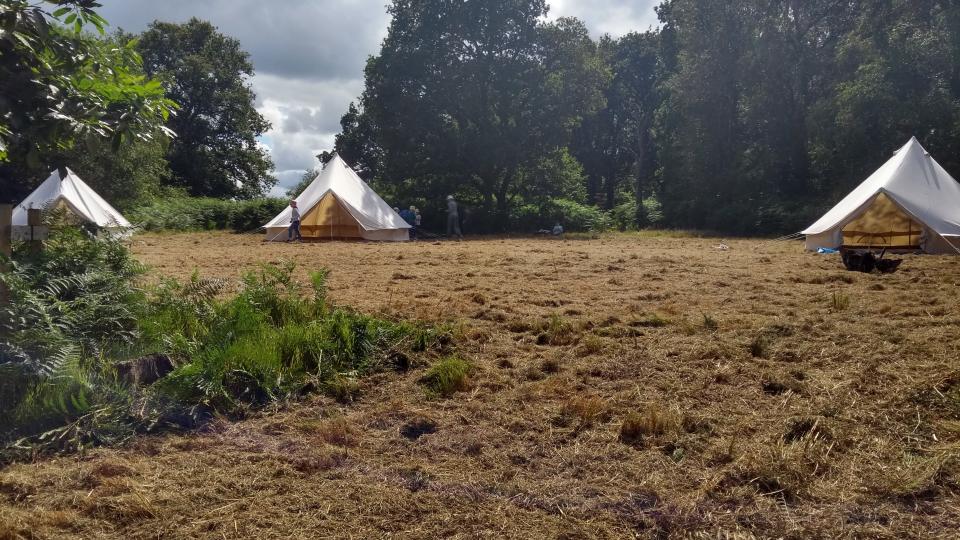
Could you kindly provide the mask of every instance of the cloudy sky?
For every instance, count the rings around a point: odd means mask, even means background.
[[[238,39],[251,56],[256,74],[251,82],[256,93],[258,110],[272,123],[272,128],[261,140],[271,151],[280,185],[274,194],[281,194],[298,181],[304,170],[315,166],[315,154],[332,147],[334,136],[339,130],[339,117],[363,90],[363,69],[367,56],[377,53],[389,22],[385,7],[387,0],[102,0],[100,12],[112,25],[133,32],[141,31],[153,20],[182,22],[194,16],[210,21],[222,32]],[[646,30],[657,22],[653,7],[658,0],[552,0],[550,17],[574,16],[584,20],[595,37],[607,33],[618,36],[633,30]]]

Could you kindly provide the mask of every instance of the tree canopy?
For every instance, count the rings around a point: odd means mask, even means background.
[[[0,190],[3,199],[13,202],[22,199],[30,184],[23,180],[36,177],[52,156],[81,144],[95,145],[106,139],[117,149],[125,142],[173,135],[164,126],[176,104],[167,97],[160,82],[146,77],[140,69],[141,60],[132,44],[100,39],[83,31],[90,26],[102,35],[105,21],[94,12],[99,3],[91,0],[49,0],[35,4],[24,0],[3,0],[0,4]]]
[[[344,112],[334,148],[375,188],[398,205],[417,204],[429,216],[443,213],[445,195],[456,194],[475,232],[541,227],[569,210],[594,222],[625,227],[661,226],[716,230],[728,233],[793,232],[808,224],[879,165],[911,136],[917,136],[951,173],[960,174],[960,4],[951,0],[733,0],[726,2],[662,0],[657,8],[659,27],[618,36],[591,36],[583,22],[572,18],[549,19],[547,0],[393,0],[387,8],[392,20],[379,51],[366,62],[362,95]],[[158,194],[168,185],[191,195],[246,199],[264,194],[275,184],[270,157],[257,140],[271,125],[256,111],[250,80],[255,68],[238,41],[197,18],[181,24],[156,21],[141,36],[104,35],[94,0],[0,0],[0,188],[5,199],[18,200],[55,165],[70,164],[122,206]]]
[[[592,40],[581,22],[567,18],[547,23],[543,0],[456,1],[396,0],[388,7],[393,19],[379,54],[368,61],[364,94],[344,115],[336,148],[367,177],[398,197],[438,200],[449,191],[501,218],[540,200],[566,199],[631,216],[629,226],[649,225],[648,208],[663,209],[660,225],[744,233],[798,230],[859,182],[911,136],[915,135],[953,172],[960,175],[960,4],[945,0],[850,0],[738,0],[727,2],[664,0],[657,8],[661,26],[654,30]]]
[[[247,54],[236,39],[223,35],[210,23],[194,18],[182,24],[155,21],[140,37],[137,47],[143,58],[146,72],[163,80],[170,98],[180,104],[181,111],[169,120],[168,125],[179,136],[171,143],[168,155],[172,183],[194,195],[220,197],[255,197],[266,193],[276,182],[271,173],[273,164],[267,151],[258,145],[257,138],[271,127],[255,107],[255,97],[248,80],[255,72]]]
[[[544,158],[566,147],[580,120],[602,106],[602,87],[609,76],[583,23],[572,18],[545,23],[546,4],[541,0],[495,0],[487,2],[448,2],[437,0],[396,0],[388,11],[394,16],[380,54],[370,59],[365,70],[366,84],[360,107],[352,106],[343,120],[344,131],[338,139],[337,150],[404,196],[416,196],[436,200],[452,192],[492,213],[505,214],[527,186],[523,185]]]

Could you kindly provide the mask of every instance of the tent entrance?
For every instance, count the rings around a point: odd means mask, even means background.
[[[332,192],[328,192],[322,199],[301,218],[301,234],[306,239],[344,239],[363,238],[359,223]]]
[[[843,227],[843,246],[852,247],[868,247],[898,249],[919,249],[921,245],[921,236],[925,226],[916,221],[907,214],[882,191],[864,212]]]

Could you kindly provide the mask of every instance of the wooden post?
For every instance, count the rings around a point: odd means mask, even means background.
[[[28,224],[31,228],[40,226],[42,223],[42,213],[40,209],[32,209],[28,209]],[[42,240],[36,238],[33,230],[31,230],[30,247],[29,252],[33,255],[38,254],[42,249]]]
[[[0,273],[7,272],[9,268],[5,261],[12,255],[11,245],[12,225],[12,214],[13,206],[9,204],[0,204]],[[9,299],[7,291],[3,283],[0,283],[0,305],[7,303]]]

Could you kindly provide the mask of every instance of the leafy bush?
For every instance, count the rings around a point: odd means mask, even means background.
[[[274,217],[286,206],[287,200],[273,198],[237,201],[207,198],[175,197],[157,200],[150,204],[134,210],[129,216],[132,222],[149,231],[163,231],[214,230],[231,229],[237,232],[249,232],[257,229]]]
[[[637,230],[637,206],[635,200],[630,200],[616,206],[610,211],[610,215],[616,229],[620,231]]]
[[[253,232],[271,220],[283,210],[289,202],[285,199],[273,198],[265,198],[233,203],[234,206],[230,215],[230,227],[237,232]]]
[[[616,228],[621,231],[636,230],[639,228],[657,226],[663,219],[663,214],[661,206],[659,202],[656,198],[651,197],[643,200],[643,222],[638,224],[637,217],[637,205],[635,199],[631,199],[616,206],[610,212],[610,216]]]
[[[57,231],[41,255],[33,257],[18,250],[9,273],[0,274],[0,278],[10,291],[11,303],[0,310],[0,443],[6,445],[5,459],[22,452],[70,450],[89,445],[121,441],[138,431],[165,425],[188,425],[208,413],[240,414],[271,401],[293,397],[311,389],[325,390],[343,401],[353,400],[359,389],[356,378],[375,370],[395,366],[396,359],[441,348],[450,340],[448,331],[375,318],[326,303],[326,271],[311,274],[312,296],[293,278],[294,264],[267,265],[245,275],[236,294],[227,295],[227,283],[193,276],[185,284],[168,279],[149,289],[138,288],[136,278],[141,270],[121,244],[87,237],[77,232]],[[171,360],[174,368],[149,387],[120,382],[119,367],[138,361],[145,351]]]
[[[95,417],[105,421],[118,399],[110,377],[102,373],[101,358],[132,350],[139,336],[137,320],[141,313],[145,296],[132,284],[142,270],[119,242],[107,239],[94,241],[75,229],[54,230],[41,254],[30,255],[22,245],[15,249],[10,272],[0,273],[0,280],[9,291],[10,302],[0,307],[0,415],[0,439],[43,432],[67,421],[74,431],[82,429],[83,420]]]
[[[169,353],[177,358],[179,367],[157,386],[181,402],[204,405],[223,413],[240,412],[251,405],[287,397],[300,390],[309,378],[328,383],[344,373],[361,375],[379,367],[387,352],[406,344],[412,350],[414,344],[431,335],[428,329],[369,317],[343,308],[332,308],[325,303],[325,273],[317,273],[312,276],[313,296],[304,296],[299,285],[292,277],[294,265],[287,263],[277,266],[265,266],[244,276],[242,289],[230,300],[218,300],[214,295],[196,295],[197,286],[164,289],[159,307],[149,319],[150,335],[161,339],[157,347],[167,346]]]
[[[563,199],[551,199],[542,210],[542,215],[549,218],[549,223],[560,222],[566,230],[573,231],[607,232],[613,228],[613,222],[609,214],[597,207],[581,204],[574,201]]]
[[[161,231],[165,230],[178,231],[224,229],[228,227],[230,210],[232,205],[230,201],[208,198],[199,198],[179,197],[175,198],[159,199],[128,214],[130,221],[147,231]]]

